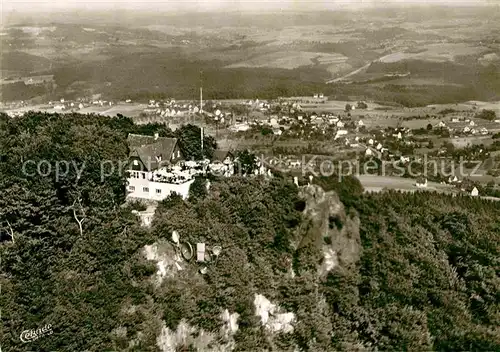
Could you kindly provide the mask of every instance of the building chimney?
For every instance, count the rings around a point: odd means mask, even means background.
[[[154,134],[154,139],[155,141],[159,138],[159,134],[157,133]]]

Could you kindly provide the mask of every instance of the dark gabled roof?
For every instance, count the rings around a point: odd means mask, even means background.
[[[158,157],[161,157],[161,162],[166,162],[171,159],[177,143],[177,138],[159,137],[155,141],[155,137],[141,135],[129,134],[127,139],[129,146],[130,152],[129,156],[139,157],[148,170],[152,170],[157,169],[159,165],[158,161]]]
[[[224,161],[228,156],[231,157],[234,155],[229,151],[227,150],[215,150],[213,154],[212,160],[215,161]]]
[[[127,138],[128,146],[129,144],[129,149],[131,150],[135,148],[155,143],[156,141],[154,136],[142,135],[133,134],[129,134]],[[161,138],[165,138],[163,137],[159,137],[158,140]]]

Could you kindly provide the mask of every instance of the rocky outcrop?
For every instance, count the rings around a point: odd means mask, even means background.
[[[163,325],[160,335],[157,338],[157,346],[161,352],[175,352],[182,348],[187,348],[190,346],[198,351],[215,352],[227,352],[232,351],[235,347],[234,335],[238,329],[237,321],[239,317],[239,313],[230,313],[226,308],[221,315],[224,326],[220,335],[218,335],[190,325],[184,320],[180,321],[175,331]]]
[[[306,234],[301,240],[299,247],[314,243],[316,246],[321,247],[324,254],[324,259],[319,273],[324,274],[337,267],[347,267],[359,260],[362,247],[359,232],[359,218],[354,213],[346,214],[344,206],[335,192],[325,192],[320,186],[311,184],[301,188],[300,195],[304,198],[306,205],[304,212],[305,217],[309,223]]]
[[[146,245],[143,250],[146,260],[155,261],[157,265],[157,272],[155,276],[155,281],[157,285],[160,285],[165,277],[174,277],[176,272],[183,270],[186,265],[179,252],[176,251],[173,245],[165,241],[160,241],[151,245]]]
[[[297,274],[300,280],[302,274],[318,286],[326,274],[332,270],[347,269],[360,259],[361,244],[359,232],[359,219],[354,211],[347,211],[335,192],[326,192],[318,185],[308,185],[300,188],[300,195],[304,201],[304,220],[297,232],[302,235],[292,244],[295,249],[311,245],[317,246],[313,251],[314,261],[322,255],[315,249],[319,248],[323,254],[319,275],[309,276],[311,267],[308,263],[302,273],[299,264]],[[329,318],[329,309],[325,299],[320,292],[316,290],[317,303],[311,307],[305,306],[296,311],[287,311],[274,298],[272,302],[262,294],[252,291],[254,313],[263,329],[266,340],[273,349],[279,335],[286,334],[292,338],[294,331],[300,331],[304,326],[308,326],[306,322],[313,316],[320,320],[326,337],[333,328],[325,325]],[[164,324],[156,342],[162,352],[172,351],[189,346],[199,351],[231,351],[236,347],[235,336],[239,329],[238,323],[239,315],[221,307],[222,328],[218,331],[206,331],[196,326],[189,325],[185,317],[173,330]],[[166,277],[178,276],[177,259],[174,246],[160,242],[145,247],[146,258],[157,262],[158,268],[156,278],[159,284]],[[309,255],[308,249],[302,252],[298,251],[298,257]],[[290,275],[294,278],[293,263],[290,260]],[[184,263],[184,269],[188,270],[190,264]]]
[[[293,323],[295,322],[296,318],[294,313],[287,312],[283,312],[278,306],[270,302],[265,296],[256,293],[254,301],[255,310],[255,314],[260,317],[262,325],[269,331],[273,333],[281,332],[286,333],[293,332]]]

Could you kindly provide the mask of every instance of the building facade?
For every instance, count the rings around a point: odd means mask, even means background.
[[[190,185],[194,182],[194,178],[178,184],[174,183],[159,182],[151,181],[147,178],[144,179],[140,178],[128,178],[128,192],[127,197],[160,201],[174,193],[181,195],[184,199],[188,197]]]
[[[178,193],[185,199],[188,195],[190,185],[194,182],[194,178],[185,173],[172,171],[176,164],[184,159],[176,138],[159,137],[157,133],[153,136],[149,136],[130,134],[127,139],[129,146],[129,163],[127,183],[127,198],[133,198],[160,201],[166,198],[173,193]]]

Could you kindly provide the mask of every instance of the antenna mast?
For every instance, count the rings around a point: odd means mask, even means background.
[[[204,112],[203,111],[203,92],[202,88],[203,84],[203,72],[204,71],[200,70],[200,113]]]
[[[201,142],[201,146],[202,158],[204,154],[204,135],[203,118],[203,114],[202,116],[203,110],[203,92],[202,88],[203,84],[203,70],[200,70],[200,108],[201,122],[201,129],[200,134]]]

